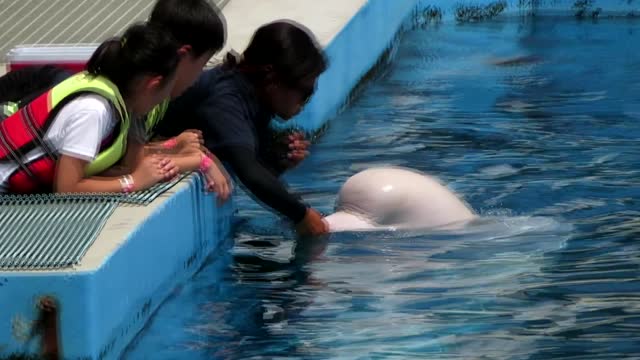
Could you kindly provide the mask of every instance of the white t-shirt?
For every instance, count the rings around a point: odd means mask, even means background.
[[[119,121],[113,108],[109,101],[103,97],[93,94],[86,94],[73,99],[59,111],[44,136],[52,151],[88,161],[94,160],[99,152],[101,144],[110,134]],[[0,161],[0,193],[5,193],[8,179],[13,172],[19,167],[15,161]],[[40,146],[25,154],[26,162],[31,161],[43,155],[44,151]]]

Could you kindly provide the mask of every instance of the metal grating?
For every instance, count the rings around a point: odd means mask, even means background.
[[[42,201],[46,200],[54,203],[58,201],[63,201],[70,198],[98,201],[102,202],[109,201],[115,201],[122,204],[147,205],[165,192],[190,175],[190,173],[186,173],[180,175],[168,182],[157,184],[149,189],[128,194],[118,193],[87,193],[65,194],[44,194],[22,195],[0,195],[0,206],[6,206],[18,202],[33,201],[37,200]]]
[[[159,184],[147,190],[130,194],[49,194],[27,195],[0,195],[0,270],[48,270],[64,268],[78,264],[101,230],[109,217],[119,204],[146,205],[190,174],[185,174],[170,182]]]
[[[180,175],[169,182],[157,184],[149,189],[142,191],[136,192],[132,194],[116,194],[117,199],[121,203],[125,203],[139,205],[147,205],[153,201],[163,193],[167,191],[171,188],[177,184],[182,180],[190,175],[192,173],[186,173]]]
[[[146,20],[156,0],[4,0],[0,0],[0,54],[2,62],[6,62],[6,55],[9,50],[18,45],[32,44],[39,45],[65,44],[70,45],[92,43],[99,43],[106,39],[119,33],[127,26],[133,22]],[[211,0],[219,9],[223,8],[229,0]]]
[[[71,266],[78,263],[94,240],[117,205],[114,200],[98,201],[89,199],[77,198],[58,199],[54,201],[47,197],[38,198],[34,197],[29,200],[15,202],[8,206],[4,204],[0,207],[0,270],[28,270],[61,268]]]

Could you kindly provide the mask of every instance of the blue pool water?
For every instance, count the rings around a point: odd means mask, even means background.
[[[484,217],[464,230],[453,232],[338,234],[312,244],[301,242],[294,246],[294,236],[285,224],[244,196],[239,199],[240,222],[234,236],[193,280],[183,286],[164,304],[124,357],[132,359],[231,359],[264,358],[337,359],[476,358],[511,359],[640,357],[640,98],[640,21],[628,20],[579,21],[569,18],[538,17],[525,20],[512,19],[465,25],[446,24],[413,30],[402,37],[396,56],[383,75],[372,82],[344,113],[335,119],[307,162],[287,176],[290,186],[303,192],[308,202],[329,213],[341,183],[356,171],[378,164],[405,165],[438,176]]]

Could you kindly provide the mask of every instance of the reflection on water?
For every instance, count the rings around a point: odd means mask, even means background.
[[[347,111],[332,122],[327,135],[314,147],[312,157],[286,178],[313,205],[329,213],[340,185],[354,172],[380,163],[407,166],[438,176],[484,217],[458,232],[338,234],[312,242],[303,239],[297,243],[282,222],[241,196],[241,221],[232,243],[161,308],[151,324],[125,357],[162,359],[331,358],[488,358],[511,359],[640,357],[640,203],[640,54],[635,47],[640,22],[631,20],[579,21],[540,17],[522,22],[513,20],[457,26],[453,24],[406,33],[390,71],[373,83]]]

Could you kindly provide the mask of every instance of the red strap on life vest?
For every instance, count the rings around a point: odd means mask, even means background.
[[[0,123],[0,161],[7,160],[16,162],[20,165],[9,178],[7,185],[9,192],[21,194],[44,192],[52,192],[57,162],[59,156],[56,150],[50,149],[43,139],[55,116],[49,108],[49,94],[45,93]],[[120,124],[102,141],[100,152],[112,145],[115,141],[119,132]],[[24,164],[24,156],[30,151],[38,147],[43,147],[44,154],[36,160]]]
[[[41,144],[37,138],[37,133],[42,134],[46,132],[52,121],[53,116],[49,116],[50,112],[48,101],[48,93],[45,93],[0,123],[0,161],[7,160],[21,161],[21,159],[16,159],[14,154],[24,154]]]
[[[37,159],[25,165],[29,173],[20,167],[10,176],[7,185],[10,193],[23,194],[28,194],[44,192],[52,192],[56,167],[56,160],[44,154],[43,157]]]

